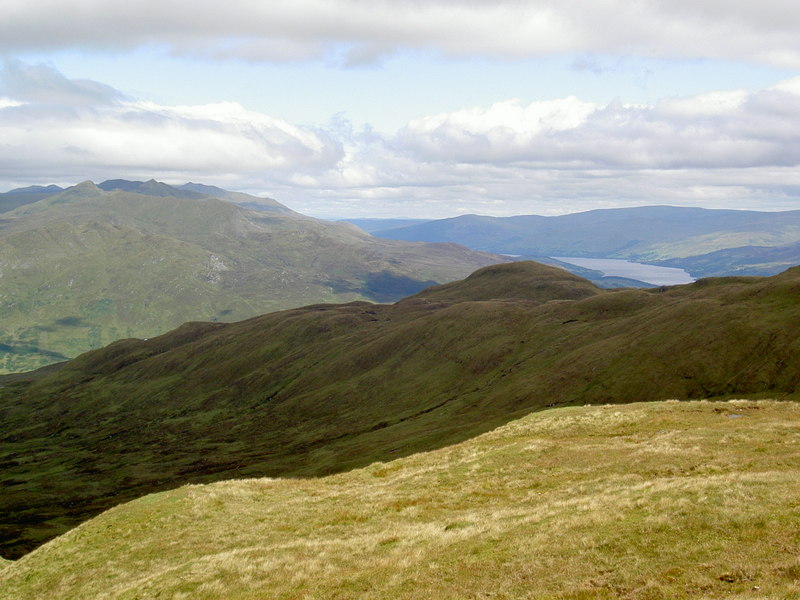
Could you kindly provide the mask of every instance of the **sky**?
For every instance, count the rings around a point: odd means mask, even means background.
[[[441,218],[470,213],[500,216],[519,214],[554,215],[595,209],[658,204],[775,211],[800,209],[800,3],[788,0],[295,0],[290,3],[267,0],[125,0],[4,0],[0,6],[0,191],[36,184],[68,184],[117,178],[202,183],[275,199],[302,213],[325,218],[390,217]]]

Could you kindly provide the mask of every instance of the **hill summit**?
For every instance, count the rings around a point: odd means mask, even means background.
[[[540,302],[552,300],[575,300],[599,294],[598,288],[590,282],[563,269],[546,265],[532,261],[522,261],[516,263],[500,264],[481,268],[463,280],[429,288],[419,293],[411,298],[455,302],[504,299],[523,299]]]

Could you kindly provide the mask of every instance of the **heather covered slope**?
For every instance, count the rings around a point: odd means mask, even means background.
[[[727,402],[667,402],[550,409],[530,416],[458,445],[321,479],[252,479],[184,487],[115,507],[0,571],[0,588],[7,600],[70,599],[175,598],[244,600],[309,598],[424,599],[502,598],[561,599],[792,599],[800,596],[800,451],[800,410],[796,403],[735,401]]]
[[[504,259],[448,244],[422,244],[374,239],[353,226],[326,222],[300,215],[271,200],[250,198],[262,202],[260,211],[247,210],[230,202],[244,196],[196,184],[178,189],[162,183],[113,180],[97,186],[89,181],[7,212],[0,221],[0,373],[29,370],[70,357],[121,338],[155,336],[191,320],[235,321],[267,312],[318,302],[343,302],[355,300],[392,301],[431,285],[464,277],[476,269]],[[221,199],[207,194],[218,191]]]
[[[524,261],[517,263],[496,265],[481,269],[470,275],[466,279],[428,288],[417,295],[417,299],[452,303],[459,302],[499,299],[511,300],[518,299],[542,302],[553,300],[577,300],[601,293],[597,287],[588,281],[564,270],[530,262]]]
[[[121,501],[180,484],[247,476],[322,475],[461,441],[525,414],[552,405],[739,396],[793,397],[800,379],[800,268],[769,278],[713,279],[662,290],[602,291],[558,269],[534,263],[517,263],[481,270],[459,286],[437,287],[392,305],[352,304],[310,306],[230,324],[190,323],[166,335],[148,340],[125,339],[77,358],[57,372],[32,383],[17,380],[0,389],[0,418],[6,424],[0,442],[1,480],[0,511],[5,517],[2,555],[17,556],[92,515]],[[458,294],[442,300],[442,290]],[[498,279],[496,291],[487,281]]]

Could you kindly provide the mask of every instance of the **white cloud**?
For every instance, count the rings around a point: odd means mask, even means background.
[[[599,108],[595,105],[581,101],[573,96],[560,100],[535,102],[523,107],[517,100],[499,102],[488,108],[471,108],[451,113],[425,117],[413,120],[399,133],[397,141],[400,146],[410,149],[428,159],[469,162],[533,160],[541,141],[556,137],[558,133],[571,130],[586,122],[589,115]]]
[[[778,210],[797,208],[800,158],[800,84],[790,79],[771,88],[754,92],[739,90],[713,92],[685,98],[668,98],[651,105],[590,104],[573,97],[524,105],[516,100],[415,119],[394,136],[353,145],[339,167],[307,182],[310,189],[325,189],[326,198],[361,199],[362,214],[406,215],[423,214],[450,216],[458,210],[488,214],[555,213],[614,206],[662,204]],[[303,191],[285,190],[299,209],[330,215],[322,202],[302,198]]]
[[[153,173],[182,173],[193,178],[229,175],[268,174],[278,180],[291,177],[298,170],[313,172],[328,168],[342,157],[341,145],[326,134],[247,110],[237,103],[229,102],[195,106],[167,106],[127,99],[99,83],[68,80],[48,67],[24,67],[14,64],[0,72],[0,95],[6,97],[0,106],[0,177],[14,181],[23,173],[49,171],[55,179],[68,173],[75,177],[118,176],[120,172]]]
[[[339,117],[325,127],[299,126],[230,102],[180,106],[138,101],[96,82],[70,80],[48,67],[30,67],[14,62],[0,72],[0,180],[8,188],[35,183],[71,183],[89,178],[161,179],[173,182],[194,180],[272,196],[303,212],[328,216],[407,215],[450,216],[459,212],[498,214],[549,214],[603,207],[659,203],[738,208],[797,208],[800,180],[800,78],[785,81],[768,89],[719,91],[683,98],[667,98],[651,104],[591,103],[572,97],[526,104],[512,100],[414,119],[394,135],[382,135],[367,127],[360,131]]]
[[[12,100],[7,98],[0,97],[0,109],[6,108],[13,107],[21,106],[23,103],[16,100]]]
[[[0,80],[0,95],[14,98],[19,101],[53,105],[65,105],[69,106],[103,104],[122,99],[123,95],[109,86],[95,81],[68,79],[53,68],[46,65],[29,65],[17,60],[7,60],[2,67],[2,76]]]
[[[398,134],[396,142],[399,147],[423,160],[449,162],[508,164],[516,163],[545,168],[608,168],[623,169],[656,168],[662,169],[767,166],[790,166],[800,163],[800,147],[796,142],[800,133],[800,94],[794,92],[790,82],[775,88],[751,93],[743,91],[715,92],[687,98],[671,98],[652,105],[627,105],[616,103],[600,106],[582,102],[574,97],[522,106],[519,102],[502,102],[485,109],[473,109],[414,120]]]
[[[13,52],[61,48],[118,49],[157,44],[179,54],[252,60],[301,60],[344,52],[346,65],[378,59],[394,48],[432,49],[453,56],[488,56],[514,58],[569,53],[598,53],[660,57],[695,57],[741,59],[794,68],[800,66],[800,6],[785,0],[736,1],[706,0],[604,0],[539,0],[533,3],[514,0],[295,0],[288,2],[229,0],[223,4],[213,0],[129,0],[123,3],[100,0],[4,0],[0,32],[0,51]]]
[[[660,104],[660,109],[666,114],[671,113],[677,117],[696,118],[702,116],[708,116],[732,114],[739,110],[749,97],[747,90],[734,90],[732,91],[713,91],[690,97],[671,98],[663,100]]]

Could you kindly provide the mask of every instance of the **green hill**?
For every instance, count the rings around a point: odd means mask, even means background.
[[[168,334],[146,340],[126,339],[76,358],[57,371],[29,381],[19,375],[0,389],[0,419],[5,424],[0,441],[0,513],[4,517],[1,555],[15,557],[118,502],[184,483],[257,476],[323,475],[462,441],[530,412],[554,405],[620,403],[671,398],[794,397],[800,382],[800,267],[770,278],[721,278],[666,289],[605,291],[553,267],[527,262],[487,267],[460,284],[432,288],[393,305],[368,304],[314,305],[231,323],[189,323]]]
[[[450,303],[499,299],[521,299],[542,302],[553,300],[575,300],[590,297],[599,293],[598,288],[587,280],[561,269],[548,267],[527,261],[517,263],[497,265],[480,269],[465,279],[429,288],[419,293],[417,298],[427,301],[433,300]]]
[[[269,599],[461,599],[465,598],[598,599],[787,599],[800,597],[800,452],[800,409],[796,403],[736,401],[726,402],[670,402],[609,406],[560,408],[534,414],[462,444],[321,479],[252,479],[188,487],[141,498],[102,514],[0,571],[0,588],[7,600],[177,598],[242,600]]]
[[[267,312],[318,302],[393,301],[432,284],[462,278],[476,269],[501,260],[496,256],[473,252],[451,244],[419,244],[375,239],[351,226],[304,217],[269,199],[259,199],[196,184],[175,188],[162,183],[113,180],[97,186],[89,181],[6,212],[0,220],[0,373],[30,370],[127,337],[153,337],[190,320],[235,321]],[[260,202],[258,212],[231,203],[248,199]]]

